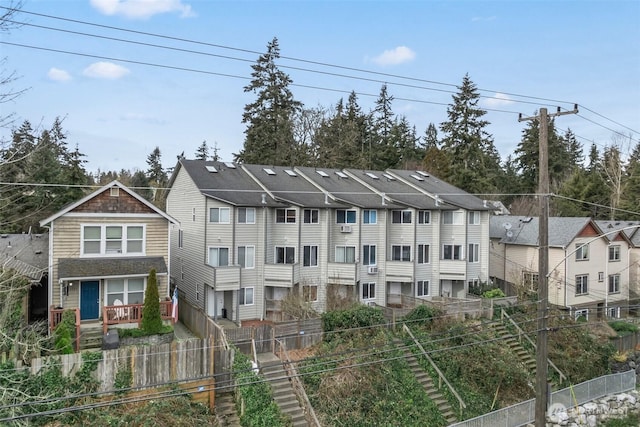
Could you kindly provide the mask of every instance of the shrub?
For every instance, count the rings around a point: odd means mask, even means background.
[[[619,320],[615,321],[609,322],[609,326],[617,332],[621,336],[630,334],[638,331],[638,326],[634,324]]]
[[[162,329],[162,320],[160,312],[159,297],[156,275],[156,270],[152,269],[149,273],[147,287],[144,300],[143,315],[140,328],[148,334],[158,334]]]
[[[57,352],[61,354],[69,354],[74,353],[74,344],[73,346],[75,331],[75,312],[71,310],[65,310],[63,313],[61,322],[56,327],[54,331],[54,347]]]
[[[379,308],[362,305],[358,305],[346,310],[340,310],[323,313],[322,317],[323,329],[326,332],[334,332],[346,330],[343,334],[331,334],[325,335],[325,340],[328,341],[334,337],[339,335],[348,334],[348,331],[354,329],[360,329],[377,326],[385,324],[385,320],[382,312]]]
[[[488,290],[482,293],[482,297],[490,299],[491,298],[502,298],[506,296],[502,290],[498,288],[493,288],[495,289]]]
[[[434,318],[441,315],[441,311],[437,309],[430,307],[426,305],[419,305],[406,315],[403,320],[411,326],[428,325],[432,322]]]

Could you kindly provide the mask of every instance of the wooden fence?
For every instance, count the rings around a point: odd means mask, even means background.
[[[624,336],[612,338],[609,340],[614,347],[619,352],[631,351],[640,349],[640,332],[636,332]]]

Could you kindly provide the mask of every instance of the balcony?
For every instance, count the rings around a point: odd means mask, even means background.
[[[300,269],[299,264],[266,264],[264,271],[264,285],[267,286],[291,288],[294,284],[299,283],[300,279]]]
[[[230,265],[232,266],[216,267],[208,266],[211,271],[211,277],[213,277],[213,288],[217,291],[232,291],[240,289],[240,265]]]
[[[467,265],[465,260],[439,260],[440,270],[440,279],[457,280],[464,280],[466,273],[466,265]]]
[[[403,261],[386,261],[385,266],[385,280],[395,282],[414,282],[414,266],[413,262]]]
[[[359,279],[358,268],[358,263],[340,263],[330,262],[328,265],[328,283],[342,285],[355,286]]]

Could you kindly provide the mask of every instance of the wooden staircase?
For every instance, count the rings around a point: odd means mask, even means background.
[[[216,395],[215,404],[215,413],[220,427],[241,427],[240,420],[238,416],[232,392],[224,392]]]
[[[308,427],[303,410],[299,404],[295,393],[291,385],[282,363],[280,360],[276,360],[261,364],[261,372],[270,384],[272,391],[274,400],[284,414],[290,417],[292,422],[293,427]]]
[[[96,328],[94,329],[82,329],[80,333],[80,350],[95,349],[102,349],[103,336],[102,329]]]
[[[491,325],[496,335],[502,339],[504,343],[510,348],[512,353],[516,355],[521,363],[523,365],[533,378],[535,378],[536,368],[536,361],[530,352],[526,350],[517,338],[507,330],[506,326],[502,323],[492,323]]]
[[[408,350],[404,349],[403,351],[408,365],[417,381],[422,385],[429,399],[433,401],[442,415],[446,420],[448,424],[452,424],[458,421],[453,409],[444,396],[442,395],[429,374],[422,369],[414,355]],[[398,347],[404,346],[404,343],[400,339],[395,339],[394,344]]]

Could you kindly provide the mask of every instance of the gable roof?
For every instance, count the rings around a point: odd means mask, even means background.
[[[495,239],[500,239],[501,243],[516,245],[537,246],[539,241],[538,240],[539,218],[522,216],[501,215],[490,217],[490,238]],[[597,224],[588,217],[550,217],[548,222],[549,246],[556,247],[565,248],[583,232],[587,228],[592,227],[597,236],[603,234]]]
[[[115,180],[77,201],[70,204],[51,216],[39,222],[41,227],[54,221],[60,217],[68,213],[106,191],[115,186],[140,202],[152,211],[163,217],[168,221],[172,223],[177,223],[177,221],[135,192],[116,180]]]
[[[44,274],[48,272],[48,253],[49,233],[42,234],[4,234],[0,235],[0,266],[4,269],[11,269],[35,282],[39,282]]]

